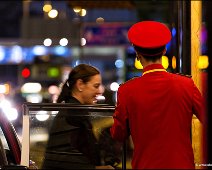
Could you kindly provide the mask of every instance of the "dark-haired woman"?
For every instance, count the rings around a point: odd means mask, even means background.
[[[102,166],[101,167],[99,151],[97,142],[92,130],[92,126],[89,119],[89,116],[86,116],[86,111],[71,111],[70,109],[61,111],[57,114],[53,122],[50,132],[43,165],[43,169],[51,169],[55,168],[60,169],[97,169],[101,168],[106,169],[113,169],[113,167],[108,165]],[[61,92],[58,98],[57,103],[65,102],[63,103],[82,104],[93,104],[97,101],[96,97],[101,94],[101,87],[102,81],[100,73],[98,69],[92,66],[85,64],[80,64],[72,69],[67,80],[64,84]]]

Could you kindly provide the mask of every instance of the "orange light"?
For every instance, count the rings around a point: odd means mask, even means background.
[[[175,69],[176,69],[176,57],[174,55],[172,58],[172,68]]]
[[[9,94],[10,92],[10,84],[6,83],[7,84],[0,84],[0,94]]]
[[[10,92],[10,85],[8,84],[4,84],[5,88],[6,89],[5,94],[9,94]]]

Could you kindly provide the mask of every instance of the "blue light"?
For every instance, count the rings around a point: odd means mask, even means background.
[[[125,65],[124,64],[123,60],[119,59],[115,61],[115,65],[117,68],[121,68]]]
[[[59,46],[58,46],[54,48],[54,51],[56,55],[63,55],[64,56],[67,52],[67,47]]]
[[[127,49],[127,52],[130,54],[134,54],[135,52],[134,47],[133,46],[129,46]]]
[[[10,55],[11,53],[10,58],[9,60],[15,63],[18,63],[22,62],[24,58],[23,57],[23,52],[21,47],[17,45],[12,47],[10,53],[11,51]]]
[[[34,46],[32,51],[34,55],[46,55],[47,53],[47,48],[45,46],[41,46],[37,45],[38,46]]]
[[[5,51],[4,47],[0,46],[0,62],[4,60],[5,58]]]
[[[172,31],[172,36],[174,37],[176,34],[176,30],[173,26]]]
[[[170,51],[171,43],[170,41],[166,46],[167,52],[169,52]]]

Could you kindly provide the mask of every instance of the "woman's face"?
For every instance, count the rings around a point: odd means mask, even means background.
[[[83,83],[81,91],[81,97],[83,104],[93,104],[97,101],[96,98],[98,95],[102,94],[102,79],[100,74],[99,74],[92,76],[89,82]]]

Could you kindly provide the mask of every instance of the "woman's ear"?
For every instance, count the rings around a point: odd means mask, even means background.
[[[84,84],[82,80],[83,79],[78,79],[76,82],[76,89],[80,92],[84,91],[83,90]]]

